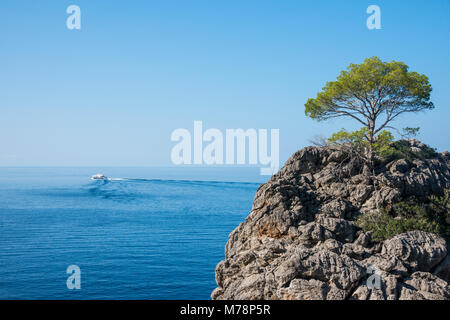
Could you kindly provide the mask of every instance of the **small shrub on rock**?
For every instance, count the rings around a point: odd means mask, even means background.
[[[391,143],[390,148],[386,150],[386,151],[382,156],[384,162],[389,162],[395,160],[402,159],[406,159],[412,161],[415,159],[431,159],[437,157],[437,152],[432,148],[424,144],[421,144],[420,148],[412,148],[409,140],[399,140]]]

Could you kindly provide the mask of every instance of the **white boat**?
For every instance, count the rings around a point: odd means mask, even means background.
[[[94,174],[96,175],[92,175],[91,178],[93,180],[107,180],[107,177],[105,175],[101,174]]]

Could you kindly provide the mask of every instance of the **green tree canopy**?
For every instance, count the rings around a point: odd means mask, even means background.
[[[341,72],[335,81],[327,82],[322,91],[318,93],[316,98],[310,98],[305,105],[305,115],[320,121],[338,117],[347,117],[355,119],[367,129],[365,136],[371,148],[376,141],[375,136],[384,129],[392,126],[388,125],[401,114],[409,112],[417,112],[435,107],[429,98],[432,89],[427,76],[416,72],[408,71],[408,66],[401,62],[383,62],[377,57],[372,57],[364,60],[363,64],[350,64],[347,70]]]

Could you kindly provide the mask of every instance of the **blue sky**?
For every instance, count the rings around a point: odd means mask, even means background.
[[[352,62],[358,63],[375,54],[384,60],[402,60],[413,70],[428,75],[433,88],[432,100],[437,108],[429,113],[404,115],[396,124],[399,128],[421,126],[420,139],[441,150],[449,149],[450,119],[450,0],[418,1],[268,1],[264,0],[224,1],[209,0],[163,1],[62,1],[11,1],[0,1],[0,88],[0,166],[170,166],[171,132],[179,127],[193,130],[193,120],[202,120],[204,128],[280,128],[280,159],[282,163],[295,151],[309,144],[309,140],[316,134],[329,135],[343,127],[357,128],[352,121],[336,120],[324,123],[315,122],[304,115],[304,103]],[[73,3],[81,7],[82,30],[67,30],[66,25],[66,8]],[[367,30],[366,25],[366,9],[371,3],[381,7],[381,30]]]

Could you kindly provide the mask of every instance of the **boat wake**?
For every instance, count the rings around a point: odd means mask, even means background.
[[[155,178],[151,179],[139,178],[111,178],[106,176],[102,174],[98,174],[91,176],[91,180],[97,180],[105,182],[112,181],[122,181],[139,182],[174,183],[190,184],[209,185],[217,185],[221,186],[226,185],[255,185],[259,186],[261,184],[256,182],[237,182],[227,181],[205,180],[189,180],[167,179],[161,179]]]
[[[106,175],[100,174],[96,174],[91,176],[91,180],[95,180],[110,181],[122,181],[129,180],[131,179],[123,178],[111,178],[104,176]]]

